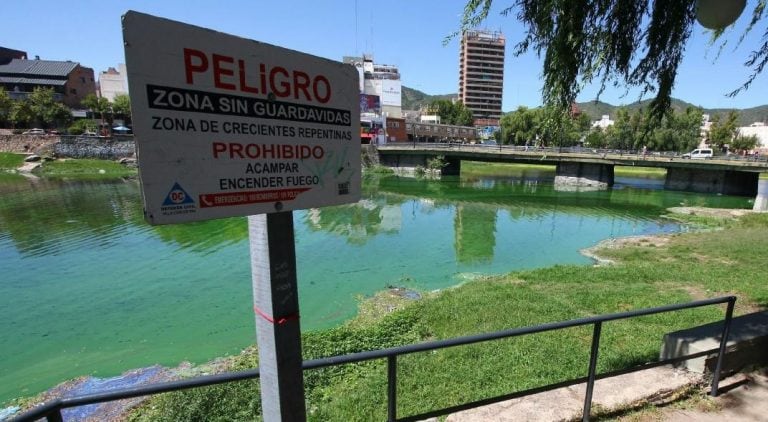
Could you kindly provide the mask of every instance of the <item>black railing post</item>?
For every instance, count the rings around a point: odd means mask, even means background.
[[[731,297],[728,302],[723,328],[716,366],[714,371],[710,395],[713,397],[717,397],[718,393],[718,389],[721,372],[727,345],[727,344],[736,297]]]
[[[397,419],[396,413],[397,405],[396,397],[397,389],[397,355],[391,355],[387,357],[388,383],[388,399],[387,404],[388,422],[395,422]]]
[[[583,411],[583,416],[582,420],[585,422],[589,421],[591,409],[592,399],[596,374],[596,370],[600,339],[602,322],[596,322],[594,325],[592,343],[589,366],[584,406]]]
[[[57,408],[56,409],[49,413],[46,417],[47,421],[50,422],[63,422],[63,418],[61,413],[61,409]]]

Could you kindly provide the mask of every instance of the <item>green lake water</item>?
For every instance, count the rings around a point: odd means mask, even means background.
[[[0,186],[0,404],[14,397],[34,394],[67,379],[83,375],[112,376],[129,369],[157,364],[174,366],[183,361],[198,363],[220,356],[234,354],[255,341],[246,217],[152,228],[142,220],[139,184],[134,180],[106,182],[65,182],[1,177]],[[354,316],[359,299],[394,285],[424,291],[454,286],[478,276],[562,264],[590,264],[578,251],[607,238],[678,231],[682,228],[658,218],[668,206],[697,205],[731,208],[751,208],[750,198],[662,191],[662,181],[618,178],[614,189],[597,192],[564,192],[553,189],[551,172],[527,172],[501,177],[461,177],[432,181],[391,176],[366,177],[362,200],[357,204],[293,212],[303,331],[335,326]]]

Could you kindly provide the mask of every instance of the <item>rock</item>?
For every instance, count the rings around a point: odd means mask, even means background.
[[[134,158],[121,158],[118,162],[119,164],[124,165],[128,167],[136,167],[137,165],[137,160]]]
[[[13,406],[2,409],[0,409],[0,421],[3,421],[9,418],[19,411],[21,409],[17,406]]]
[[[26,162],[37,162],[41,160],[41,157],[35,154],[31,154],[33,155],[30,155],[23,160]]]
[[[408,289],[404,287],[399,287],[389,286],[390,293],[396,296],[407,299],[413,300],[417,300],[421,299],[421,294],[416,291]]]
[[[125,371],[122,375],[108,378],[100,378],[89,376],[82,377],[62,383],[42,394],[38,398],[42,403],[57,398],[69,398],[92,394],[104,393],[113,390],[143,386],[178,379],[172,370],[158,365]],[[130,409],[138,405],[151,396],[141,396],[133,398],[107,402],[91,405],[68,408],[62,411],[63,421],[102,421],[123,420],[122,416]]]
[[[17,169],[20,173],[29,173],[38,168],[42,165],[38,162],[30,162],[26,163]]]

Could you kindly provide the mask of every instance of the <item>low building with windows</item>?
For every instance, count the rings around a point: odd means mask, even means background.
[[[28,54],[24,51],[12,49],[0,46],[0,66],[8,63],[14,59],[26,59]]]
[[[24,99],[38,87],[52,88],[55,94],[55,98],[70,107],[81,107],[81,102],[87,95],[96,93],[96,86],[93,69],[82,66],[78,62],[67,61],[33,60],[13,59],[6,64],[0,66],[0,83],[13,99]]]
[[[405,122],[405,129],[409,142],[449,142],[454,141],[472,143],[478,139],[478,129],[474,127],[440,124],[412,122]]]

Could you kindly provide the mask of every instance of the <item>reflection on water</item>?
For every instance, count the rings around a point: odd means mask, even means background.
[[[454,224],[454,247],[457,261],[464,264],[473,263],[489,263],[493,261],[496,232],[496,211],[492,209],[461,205],[457,205],[455,209]]]
[[[138,184],[134,181],[76,183],[20,179],[0,179],[0,333],[0,401],[22,394],[32,394],[62,380],[85,374],[114,375],[127,369],[154,364],[174,365],[184,360],[198,362],[241,350],[254,340],[246,218],[236,218],[168,226],[150,226],[143,222]],[[678,227],[658,219],[664,208],[681,204],[749,208],[748,199],[664,191],[647,187],[648,182],[627,180],[603,192],[556,192],[547,173],[522,173],[513,177],[456,178],[433,181],[395,177],[370,177],[364,183],[363,200],[355,204],[294,212],[295,236],[303,330],[334,326],[354,315],[358,297],[370,295],[392,284],[426,291],[448,287],[480,275],[561,264],[589,264],[577,251],[610,237],[676,231]]]

